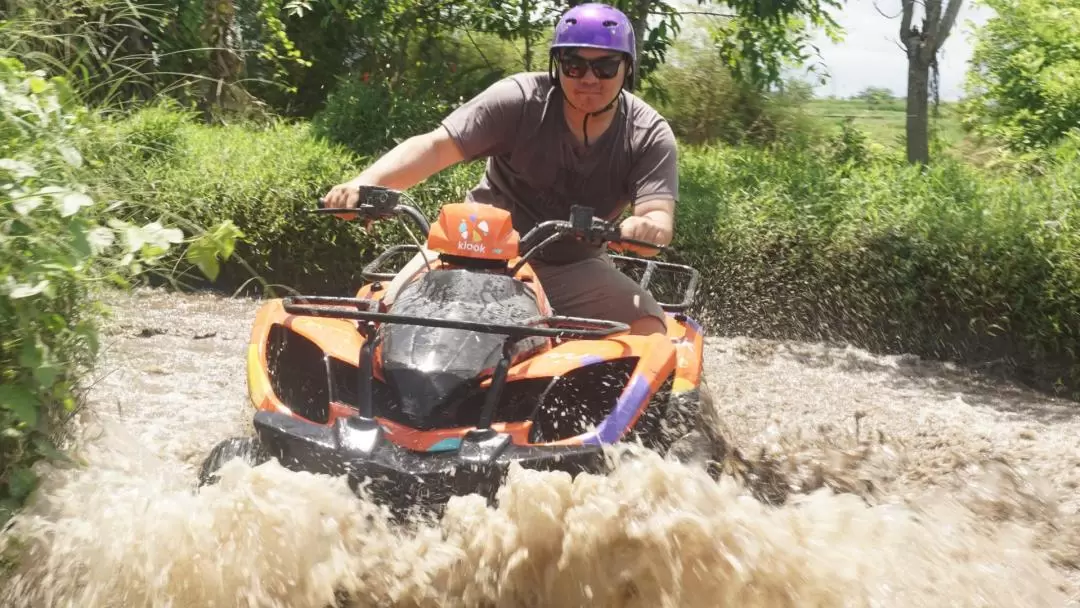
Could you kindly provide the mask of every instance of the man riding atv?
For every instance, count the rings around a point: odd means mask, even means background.
[[[510,211],[514,228],[522,234],[541,221],[566,218],[575,203],[595,208],[597,217],[613,221],[631,204],[634,213],[620,224],[622,237],[666,246],[673,236],[674,208],[678,190],[677,147],[673,132],[662,116],[634,94],[636,43],[632,24],[622,12],[605,4],[583,4],[570,9],[559,19],[551,48],[548,73],[524,73],[502,79],[451,113],[435,130],[405,140],[352,180],[332,188],[323,199],[328,208],[354,208],[359,201],[358,186],[369,185],[404,190],[457,163],[487,157],[486,173],[467,199]],[[557,314],[625,322],[634,334],[665,333],[666,315],[653,297],[635,281],[618,270],[603,248],[579,242],[568,242],[548,249],[531,262]],[[634,248],[635,252],[649,257],[657,251]]]

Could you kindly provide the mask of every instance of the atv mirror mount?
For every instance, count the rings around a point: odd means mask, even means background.
[[[376,326],[373,321],[358,321],[358,331],[364,336],[364,341],[360,348],[358,358],[357,391],[357,407],[359,416],[366,420],[374,420],[373,405],[373,392],[372,381],[374,373],[373,365],[374,355],[374,350],[380,340],[380,336],[376,331]]]
[[[575,233],[582,234],[588,233],[593,227],[593,222],[595,215],[594,208],[580,205],[572,205],[570,221],[571,228]]]
[[[486,394],[485,399],[477,425],[477,429],[481,431],[489,431],[493,421],[496,409],[506,383],[507,374],[514,354],[513,346],[525,336],[508,335],[503,342],[502,353],[500,360],[496,365],[492,374],[490,386]]]

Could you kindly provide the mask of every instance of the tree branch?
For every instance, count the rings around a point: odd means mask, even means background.
[[[902,0],[902,19],[900,27],[900,38],[908,52],[912,50],[909,41],[912,35],[911,30],[911,25],[914,9],[914,0]]]
[[[475,41],[469,28],[463,28],[468,39],[489,69],[494,70],[494,66],[484,53],[479,44]],[[524,64],[524,57],[522,57],[523,62]]]
[[[948,37],[958,16],[963,0],[948,0],[949,3],[946,9],[945,15],[941,18],[932,31],[932,36],[930,39],[935,54],[940,49],[944,42]]]
[[[706,11],[682,11],[676,10],[675,13],[679,15],[697,15],[727,18],[736,18],[739,16],[734,14],[718,13]],[[657,15],[668,14],[667,12],[661,11],[649,11],[649,15]]]
[[[923,31],[925,35],[929,38],[940,22],[941,12],[941,4],[942,0],[929,0],[924,20]]]
[[[890,16],[883,12],[878,6],[876,0],[873,3],[875,10],[884,17],[888,19],[894,19],[901,15],[899,14]]]

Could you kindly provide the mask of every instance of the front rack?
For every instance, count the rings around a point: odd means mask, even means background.
[[[518,339],[537,336],[582,339],[597,339],[628,331],[630,327],[625,323],[596,319],[562,316],[537,317],[520,324],[503,324],[425,317],[378,312],[379,303],[375,300],[328,296],[288,296],[283,299],[284,310],[289,314],[329,318],[347,319],[377,323],[403,324],[473,331],[481,333],[499,334]]]
[[[533,336],[596,339],[629,331],[628,324],[604,320],[559,316],[540,317],[515,325],[476,322],[384,313],[378,312],[379,302],[375,300],[332,296],[288,296],[283,299],[283,307],[288,314],[362,321],[357,328],[365,337],[358,356],[358,413],[365,425],[374,428],[372,388],[374,373],[374,351],[380,339],[374,330],[374,323],[404,324],[455,329],[505,335],[501,357],[494,369],[477,428],[483,438],[494,432],[490,428],[506,382],[515,344],[525,338]]]

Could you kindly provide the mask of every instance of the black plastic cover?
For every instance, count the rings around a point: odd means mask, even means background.
[[[428,419],[434,410],[453,408],[492,370],[501,358],[505,335],[457,329],[390,323],[381,326],[382,342],[381,365],[386,382],[394,392],[406,418],[416,420]],[[535,295],[525,283],[500,273],[482,273],[460,269],[438,269],[424,273],[422,277],[404,287],[395,299],[391,312],[395,314],[468,321],[511,324],[522,323],[541,316]],[[520,341],[515,347],[515,355],[543,345],[544,338],[532,337]]]

